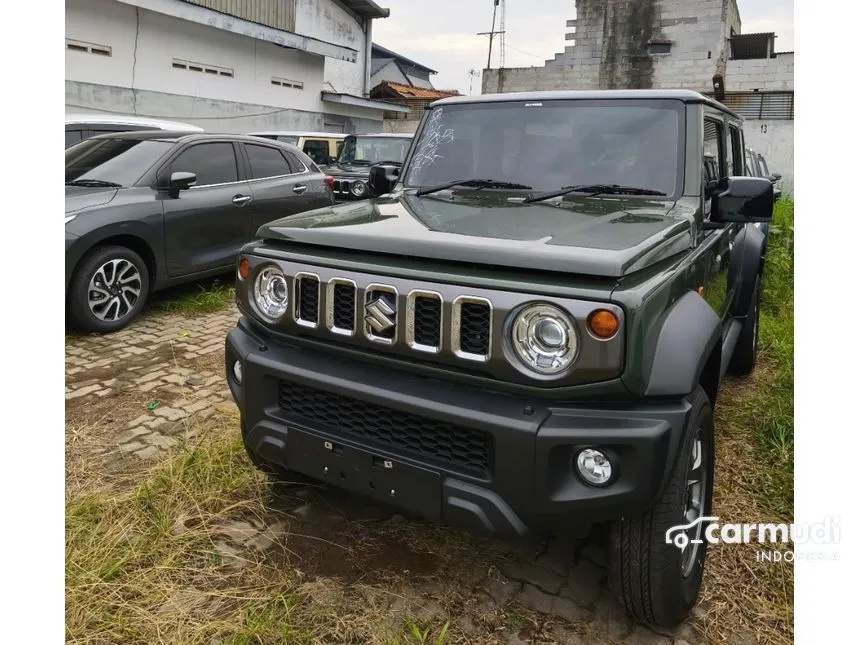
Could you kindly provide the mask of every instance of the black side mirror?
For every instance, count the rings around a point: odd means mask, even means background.
[[[329,156],[327,159],[327,164],[330,165],[336,165],[338,160],[338,158],[334,156]]]
[[[773,172],[769,178],[773,183],[782,179],[782,175],[779,173]]]
[[[773,215],[774,195],[774,185],[769,181],[763,178],[738,176],[721,179],[713,196],[712,213],[711,217],[712,221],[727,223],[731,222],[740,223],[767,222],[771,221]]]
[[[396,183],[400,173],[400,166],[392,164],[383,163],[371,166],[369,173],[368,183],[374,195],[378,196],[390,193]]]
[[[170,175],[169,184],[169,190],[173,195],[177,195],[180,191],[189,189],[191,187],[196,184],[197,178],[196,173],[186,172],[174,172]]]

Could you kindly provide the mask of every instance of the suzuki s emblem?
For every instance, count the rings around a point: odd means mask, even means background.
[[[386,299],[380,296],[365,305],[365,322],[372,328],[375,333],[379,334],[388,330],[394,327],[396,323],[396,311]]]

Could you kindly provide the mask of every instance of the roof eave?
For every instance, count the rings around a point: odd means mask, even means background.
[[[263,25],[194,4],[175,0],[117,0],[121,3],[175,18],[225,31],[290,48],[330,58],[352,62],[357,62],[357,50],[317,39]]]
[[[411,109],[398,105],[348,94],[322,91],[321,96],[323,101],[374,110],[404,113],[409,113]]]

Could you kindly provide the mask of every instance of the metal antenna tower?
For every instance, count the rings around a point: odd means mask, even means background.
[[[477,35],[485,35],[489,36],[489,45],[487,69],[491,68],[492,48],[494,36],[502,34],[505,32],[496,30],[496,21],[497,11],[501,0],[494,0],[493,11],[493,17],[491,31],[478,33]],[[504,5],[502,5],[502,11],[504,11]]]

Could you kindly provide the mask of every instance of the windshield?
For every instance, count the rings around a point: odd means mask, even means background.
[[[339,163],[343,165],[368,165],[384,161],[403,162],[412,139],[405,138],[381,137],[347,137],[339,154]]]
[[[416,143],[404,183],[408,187],[426,187],[466,178],[488,179],[531,186],[536,191],[548,191],[571,185],[616,184],[655,190],[670,195],[675,194],[682,178],[683,108],[682,102],[670,100],[553,100],[549,101],[455,104],[434,108],[428,116]]]
[[[65,180],[67,184],[71,182],[103,182],[123,186],[133,185],[145,172],[175,144],[167,141],[126,139],[122,138],[91,139],[66,150],[65,163]]]

